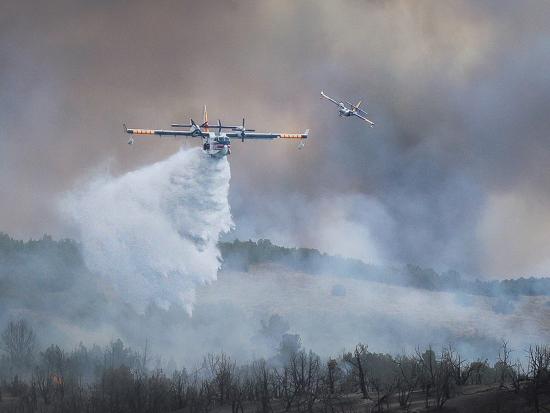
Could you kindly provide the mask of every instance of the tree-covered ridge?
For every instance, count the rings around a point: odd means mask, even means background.
[[[267,263],[278,263],[287,265],[294,269],[310,273],[343,272],[350,276],[359,275],[363,276],[367,273],[374,278],[379,271],[377,267],[367,264],[360,260],[328,255],[315,249],[303,248],[290,248],[278,246],[265,239],[261,239],[256,242],[235,240],[231,242],[219,242],[225,268],[238,268],[247,270],[249,266]]]
[[[274,245],[268,240],[261,239],[257,241],[242,241],[220,242],[219,246],[222,256],[224,269],[243,270],[247,272],[250,266],[262,264],[281,264],[293,270],[316,275],[330,274],[358,279],[436,291],[458,291],[470,294],[491,296],[506,295],[511,297],[523,295],[531,296],[538,295],[550,296],[550,278],[525,278],[485,281],[466,278],[456,271],[437,272],[432,269],[410,264],[402,267],[387,267],[368,264],[360,260],[329,255],[311,248],[291,248]],[[0,233],[0,283],[5,285],[9,280],[20,282],[24,279],[39,283],[51,289],[74,279],[77,274],[88,273],[84,265],[79,245],[76,241],[69,239],[55,240],[45,234],[41,239],[24,241],[14,239],[5,233]]]
[[[492,296],[501,295],[515,296],[522,295],[550,295],[550,278],[525,278],[485,281],[467,279],[457,272],[453,270],[439,273],[432,269],[410,264],[400,268],[378,266],[367,264],[360,260],[328,255],[315,249],[301,248],[290,248],[274,245],[268,240],[261,239],[257,241],[241,241],[223,242],[219,244],[224,262],[224,268],[230,269],[247,270],[250,265],[254,265],[270,263],[282,264],[294,270],[314,274],[335,274],[347,277],[430,290],[435,291],[459,291],[471,294]]]
[[[2,266],[0,270],[6,269],[6,266],[13,266],[29,260],[34,260],[41,259],[43,264],[50,264],[55,263],[67,268],[82,266],[83,262],[78,244],[74,241],[69,239],[53,240],[49,235],[44,235],[41,239],[24,241],[14,239],[4,233],[0,233],[0,262]]]
[[[38,240],[30,240],[26,241],[16,240],[4,233],[0,233],[0,285],[5,291],[24,288],[28,285],[49,290],[64,290],[74,282],[82,273],[86,272],[79,246],[75,241],[69,239],[55,240],[46,235]]]

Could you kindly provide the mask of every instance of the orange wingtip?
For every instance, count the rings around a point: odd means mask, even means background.
[[[151,135],[155,133],[155,131],[154,130],[140,129],[134,129],[130,130],[130,129],[127,131],[133,131],[130,133],[138,134],[142,134]]]

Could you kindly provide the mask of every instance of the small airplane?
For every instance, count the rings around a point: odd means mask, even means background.
[[[242,120],[242,125],[235,126],[223,125],[220,120],[213,126],[208,124],[208,117],[206,106],[204,106],[203,117],[203,122],[200,126],[196,124],[194,120],[190,118],[190,124],[185,124],[173,123],[170,127],[177,128],[190,128],[186,131],[180,130],[160,130],[128,128],[124,125],[125,132],[132,135],[151,135],[181,137],[192,137],[201,138],[203,151],[214,158],[222,158],[227,155],[231,154],[231,138],[240,138],[243,142],[249,139],[270,140],[282,138],[283,139],[298,139],[302,140],[298,148],[302,149],[305,144],[304,140],[308,137],[309,129],[302,133],[261,133],[254,130],[245,128],[245,119]],[[132,136],[127,143],[131,145],[135,142]]]
[[[339,106],[339,116],[350,117],[355,116],[363,120],[368,123],[370,127],[374,127],[375,123],[365,117],[368,113],[359,108],[362,102],[361,100],[355,105],[349,102],[344,102],[351,108],[347,108],[343,102],[338,102],[332,98],[328,96],[321,90],[321,99],[325,98],[329,100],[335,104]]]

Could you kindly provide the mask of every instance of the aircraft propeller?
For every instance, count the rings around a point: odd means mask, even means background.
[[[245,124],[245,118],[243,117],[242,123],[241,138],[242,142],[244,142],[246,133]]]
[[[242,126],[239,126],[233,127],[233,130],[241,132],[240,133],[240,134],[242,142],[244,142],[246,136],[246,132],[250,131],[252,132],[256,130],[252,129],[246,129],[245,126],[245,119],[243,116],[242,122]]]
[[[192,126],[194,127],[196,131],[198,131],[201,136],[204,137],[205,137],[205,136],[201,128],[197,126],[197,125],[193,119],[190,119],[191,121]]]

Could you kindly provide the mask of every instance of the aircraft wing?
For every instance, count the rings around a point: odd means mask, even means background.
[[[249,132],[245,133],[244,139],[246,140],[250,139],[261,140],[284,139],[307,139],[309,131],[307,129],[305,133],[292,134],[286,133],[270,133],[272,132],[267,133]],[[241,132],[230,132],[225,135],[231,138],[243,138]]]
[[[323,97],[328,100],[339,106],[340,105],[339,102],[338,102],[329,96],[327,95],[322,91],[321,92],[321,98],[323,98]]]
[[[376,124],[375,123],[365,117],[361,115],[356,112],[353,114],[366,122],[372,127]]]
[[[161,130],[143,129],[125,128],[126,133],[136,135],[149,135],[168,136],[172,136],[201,137],[200,135],[197,135],[197,133],[192,131],[168,130]]]

